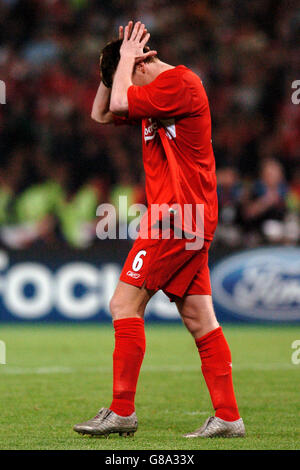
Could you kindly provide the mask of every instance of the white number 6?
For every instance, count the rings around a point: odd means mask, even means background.
[[[137,272],[138,271],[142,268],[143,264],[143,260],[141,257],[146,255],[146,251],[144,250],[142,250],[138,252],[134,259],[133,264],[132,262],[132,267],[133,271]]]

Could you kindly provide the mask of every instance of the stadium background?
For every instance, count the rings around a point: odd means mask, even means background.
[[[297,1],[179,0],[0,0],[0,79],[6,83],[6,104],[0,106],[0,449],[258,449],[299,449],[300,286],[300,226],[300,106],[292,103],[292,82],[300,78],[300,9]],[[74,434],[71,426],[92,416],[98,406],[108,406],[111,399],[113,332],[107,307],[122,263],[131,245],[132,240],[99,240],[95,235],[97,206],[103,202],[116,204],[120,195],[127,195],[129,202],[144,202],[140,131],[132,127],[128,129],[97,125],[90,117],[91,106],[99,81],[99,51],[127,19],[142,19],[152,34],[151,43],[164,61],[191,67],[203,80],[211,105],[214,149],[217,167],[220,220],[210,257],[215,305],[233,355],[234,379],[240,410],[247,427],[247,439],[187,442],[180,435],[199,426],[212,412],[209,396],[201,376],[199,359],[192,340],[181,325],[173,307],[163,295],[154,296],[146,324],[147,351],[141,372],[136,403],[141,427],[133,440],[85,440]],[[127,215],[121,212],[119,222],[124,225]],[[6,365],[3,354],[6,344]]]
[[[108,276],[102,283],[106,291],[102,319],[107,319],[107,299],[117,278],[117,273],[131,245],[130,241],[101,241],[96,236],[96,209],[99,204],[108,202],[117,207],[119,195],[127,195],[128,203],[145,202],[139,128],[117,128],[99,125],[90,119],[91,106],[99,81],[99,50],[117,33],[118,25],[127,23],[128,18],[142,18],[151,32],[151,45],[158,50],[162,59],[175,65],[183,63],[200,75],[208,94],[212,111],[213,143],[217,167],[219,206],[219,225],[211,251],[211,265],[233,252],[263,246],[300,245],[300,106],[292,103],[292,82],[300,77],[299,60],[299,34],[300,14],[299,5],[293,1],[201,1],[151,0],[147,2],[114,0],[110,1],[64,0],[2,0],[0,4],[0,78],[6,83],[7,103],[0,106],[0,264],[2,276],[1,316],[2,320],[27,319],[60,319],[58,304],[68,303],[68,299],[50,303],[51,290],[55,292],[53,276],[67,262],[66,270],[76,268],[78,274],[68,285],[74,294],[62,315],[64,319],[70,317],[65,312],[74,311],[73,319],[97,319],[100,307],[88,291],[97,289],[97,268],[110,270]],[[174,311],[161,297],[157,302],[166,313],[161,315],[154,305],[160,319],[174,315]],[[11,272],[14,265],[23,262],[20,275]],[[119,213],[119,223],[126,223],[127,214]],[[296,307],[300,300],[296,292]]]

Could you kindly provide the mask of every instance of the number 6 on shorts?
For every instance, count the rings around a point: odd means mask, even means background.
[[[133,271],[137,272],[138,271],[142,268],[143,264],[143,261],[142,256],[145,256],[147,252],[144,250],[140,250],[135,257],[133,263],[132,262],[132,267]]]

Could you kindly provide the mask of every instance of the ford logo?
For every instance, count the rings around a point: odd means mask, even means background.
[[[211,278],[214,302],[216,303],[216,310],[222,310],[235,317],[245,317],[249,319],[279,321],[300,321],[300,248],[288,247],[274,247],[272,248],[263,248],[250,250],[230,256],[214,266],[211,273]]]

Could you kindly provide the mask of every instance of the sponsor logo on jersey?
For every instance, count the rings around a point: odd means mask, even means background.
[[[154,139],[157,133],[158,126],[158,122],[159,123],[164,127],[166,135],[170,140],[176,138],[176,131],[175,120],[174,118],[170,119],[156,121],[151,118],[148,118],[146,126],[145,124],[144,135],[145,142],[147,142]]]
[[[157,126],[157,121],[153,120],[150,117],[147,121],[147,123],[145,126],[144,132],[144,136],[145,142],[147,142],[154,139],[156,135],[158,124]]]
[[[175,119],[173,118],[165,120],[160,120],[161,123],[165,129],[166,134],[169,139],[171,140],[175,138],[176,138],[176,134]]]
[[[250,319],[278,321],[300,321],[300,248],[289,247],[275,248],[262,248],[248,251],[228,257],[219,263],[212,269],[211,278],[214,299],[217,309],[236,317],[246,317]]]
[[[129,271],[125,274],[135,279],[138,279],[141,275],[141,274],[130,271]]]

